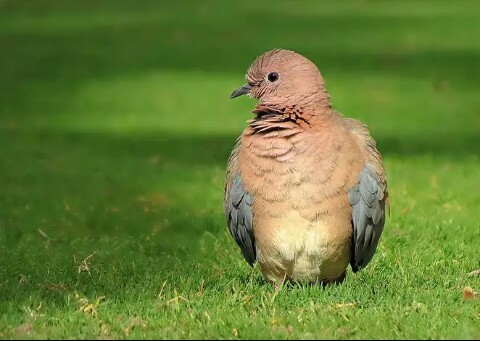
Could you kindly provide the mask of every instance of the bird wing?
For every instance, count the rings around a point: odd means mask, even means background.
[[[372,258],[375,252],[385,224],[385,209],[389,210],[389,201],[386,177],[381,156],[376,147],[376,143],[370,135],[367,126],[357,120],[351,119],[344,119],[348,127],[357,137],[364,152],[366,163],[365,167],[361,170],[358,182],[349,192],[349,201],[352,207],[353,249],[351,264],[353,271],[356,272],[367,265]]]
[[[228,162],[225,187],[224,190],[224,209],[228,227],[231,234],[240,248],[245,259],[251,266],[256,260],[256,253],[255,240],[253,232],[252,211],[252,206],[253,198],[251,194],[245,191],[239,169],[238,162],[238,155],[241,144],[241,139],[239,138],[229,158]]]

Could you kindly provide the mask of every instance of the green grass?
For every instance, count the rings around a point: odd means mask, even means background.
[[[103,1],[0,0],[0,338],[35,338],[356,338],[441,338],[480,339],[480,299],[464,300],[463,289],[468,286],[480,292],[480,278],[466,275],[480,266],[480,62],[480,1],[467,1],[277,1]],[[277,293],[263,281],[258,269],[247,266],[226,227],[222,209],[224,173],[228,156],[255,103],[247,98],[229,101],[230,92],[243,83],[247,67],[258,54],[275,47],[294,49],[312,59],[322,70],[336,110],[367,123],[385,160],[393,209],[374,259],[364,271],[348,275],[344,285],[325,288],[288,286]]]

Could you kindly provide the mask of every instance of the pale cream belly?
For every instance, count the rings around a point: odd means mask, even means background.
[[[292,280],[302,282],[314,282],[335,279],[341,277],[350,261],[350,242],[351,232],[348,225],[334,225],[327,219],[312,222],[304,218],[297,211],[291,211],[280,217],[264,221],[257,221],[256,227],[257,253],[257,261],[264,276],[268,281],[277,282],[287,280]]]

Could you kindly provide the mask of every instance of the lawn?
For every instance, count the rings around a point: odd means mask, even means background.
[[[467,274],[480,268],[480,1],[275,1],[118,1],[0,0],[0,338],[5,339],[229,338],[414,339],[480,338],[480,297],[465,300],[464,290],[467,286],[480,293],[480,276]],[[367,123],[384,158],[389,184],[392,210],[375,257],[365,270],[355,274],[349,270],[344,284],[325,288],[288,285],[277,292],[264,282],[258,269],[249,267],[228,232],[222,207],[224,178],[228,156],[255,103],[247,97],[229,101],[229,93],[244,83],[246,68],[258,54],[275,47],[293,49],[312,59],[321,69],[336,110]]]

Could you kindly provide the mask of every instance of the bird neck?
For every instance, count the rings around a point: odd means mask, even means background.
[[[275,131],[289,131],[293,134],[303,131],[316,128],[336,120],[338,115],[331,107],[330,102],[326,103],[319,103],[315,106],[305,105],[285,105],[262,103],[257,104],[252,112],[257,116],[249,121],[249,126],[252,130],[252,133],[260,134]]]

